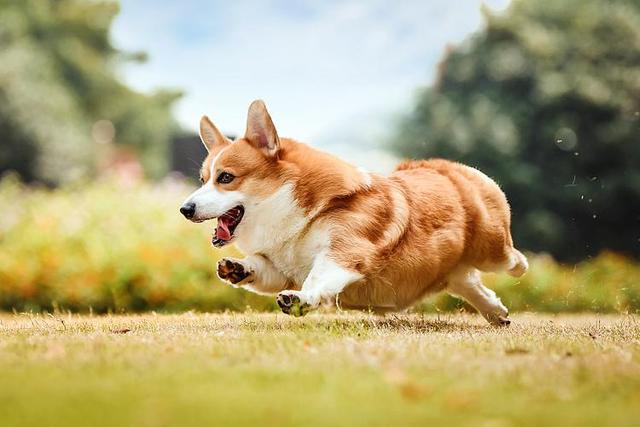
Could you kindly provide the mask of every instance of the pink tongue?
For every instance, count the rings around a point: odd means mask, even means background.
[[[231,239],[231,233],[229,230],[228,225],[225,219],[223,218],[219,218],[217,227],[216,232],[216,237],[219,239],[224,240],[226,241]]]

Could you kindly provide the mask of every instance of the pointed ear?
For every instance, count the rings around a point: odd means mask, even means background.
[[[263,101],[261,100],[256,100],[251,103],[249,108],[247,120],[247,126],[245,134],[245,138],[255,147],[259,149],[269,157],[276,157],[280,147],[280,142],[275,127]]]
[[[205,115],[201,117],[200,126],[200,137],[207,151],[211,151],[214,146],[221,145],[226,145],[232,142],[222,134],[208,117]]]

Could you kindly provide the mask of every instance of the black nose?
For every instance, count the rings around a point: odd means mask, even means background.
[[[192,219],[195,213],[195,207],[196,207],[195,203],[191,202],[187,202],[181,206],[180,211],[187,219]]]

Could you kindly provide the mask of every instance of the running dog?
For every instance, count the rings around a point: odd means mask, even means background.
[[[504,272],[517,277],[525,273],[528,266],[525,256],[514,247],[510,231],[510,209],[504,194],[494,181],[476,169],[455,162],[439,159],[402,162],[390,176],[369,173],[338,158],[291,139],[280,138],[264,103],[257,99],[249,107],[245,136],[232,141],[225,137],[205,115],[200,121],[200,136],[208,152],[201,169],[202,186],[189,196],[179,210],[189,220],[199,222],[217,218],[217,226],[211,243],[218,248],[233,242],[247,257],[242,259],[225,258],[219,261],[217,271],[219,277],[235,286],[263,294],[274,294],[283,313],[301,315],[329,300],[344,308],[386,312],[405,309],[427,294],[443,290],[464,299],[494,325],[509,325],[508,311],[494,292],[483,285],[480,272]]]

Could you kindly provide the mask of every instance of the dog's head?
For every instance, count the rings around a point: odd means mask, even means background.
[[[214,246],[223,246],[232,240],[236,229],[246,216],[260,214],[260,204],[281,187],[287,181],[286,171],[279,164],[280,141],[274,125],[264,103],[260,100],[256,100],[249,107],[245,136],[232,142],[220,132],[208,117],[204,116],[200,123],[200,136],[208,152],[201,169],[201,177],[202,186],[188,197],[180,208],[180,212],[191,221],[198,222],[219,218],[213,241]]]

